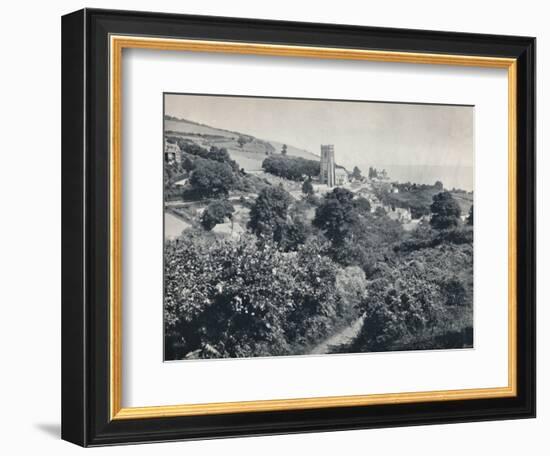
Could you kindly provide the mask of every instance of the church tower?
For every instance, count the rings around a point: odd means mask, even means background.
[[[326,184],[330,187],[334,187],[336,179],[335,174],[334,147],[333,145],[321,145],[321,151],[320,174],[320,180],[322,184]]]

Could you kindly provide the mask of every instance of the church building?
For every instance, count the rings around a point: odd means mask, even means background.
[[[321,151],[320,174],[320,180],[321,184],[325,184],[329,187],[335,186],[336,182],[335,168],[334,153],[334,145],[321,145]]]
[[[325,184],[330,187],[345,185],[350,180],[347,172],[343,167],[336,167],[334,155],[334,145],[321,145],[320,179],[320,184]]]

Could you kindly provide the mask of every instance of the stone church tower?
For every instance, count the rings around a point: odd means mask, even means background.
[[[334,186],[336,182],[335,172],[334,149],[334,145],[321,145],[321,151],[320,174],[320,181],[322,184],[326,184],[330,187]]]

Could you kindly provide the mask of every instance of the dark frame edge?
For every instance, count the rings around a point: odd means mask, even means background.
[[[63,230],[62,253],[62,438],[78,445],[89,446],[302,433],[524,418],[535,418],[535,84],[535,38],[434,32],[426,31],[214,17],[86,9],[64,16],[62,35],[62,125]],[[223,40],[231,36],[265,42],[296,42],[323,46],[330,42],[344,47],[351,41],[358,47],[371,45],[390,50],[405,46],[411,49],[439,52],[448,46],[450,53],[477,53],[518,58],[518,220],[522,221],[518,227],[518,352],[518,397],[504,399],[441,403],[401,404],[390,408],[380,407],[240,414],[235,415],[111,421],[109,413],[107,284],[108,280],[106,243],[108,236],[103,230],[108,212],[106,142],[108,127],[106,122],[108,83],[108,47],[105,38],[110,33],[146,33],[154,36],[165,34],[167,22],[173,35],[191,38],[210,37]]]
[[[518,243],[517,248],[518,282],[518,336],[518,351],[524,354],[518,357],[518,383],[524,404],[526,418],[536,418],[536,220],[536,37],[527,39],[523,51],[518,58],[517,100],[518,104],[517,133],[518,174],[517,187]]]
[[[62,58],[62,133],[61,137],[62,149],[62,305],[61,313],[62,321],[61,376],[62,380],[61,429],[61,438],[81,446],[87,446],[87,387],[86,374],[87,370],[86,339],[85,264],[85,240],[84,235],[86,191],[85,187],[86,97],[86,72],[85,27],[86,11],[80,10],[62,17],[62,34],[61,38]]]

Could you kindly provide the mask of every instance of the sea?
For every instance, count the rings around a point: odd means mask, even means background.
[[[445,189],[451,190],[452,188],[468,191],[474,191],[474,168],[462,166],[416,165],[374,165],[377,170],[385,169],[391,181],[397,181],[401,183],[433,184],[437,181],[441,181]]]

